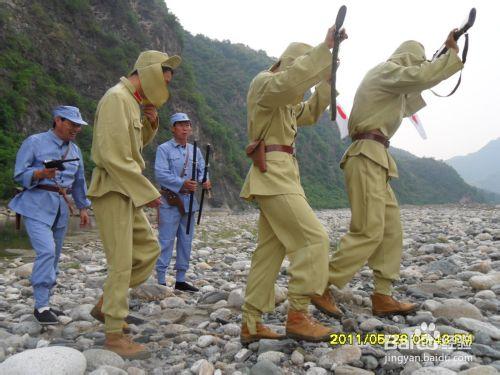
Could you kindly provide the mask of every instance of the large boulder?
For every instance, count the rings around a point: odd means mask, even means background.
[[[27,350],[7,358],[0,366],[0,374],[5,375],[24,375],[28,374],[47,375],[83,375],[86,369],[87,363],[85,356],[77,350],[71,348],[58,346],[49,347]]]

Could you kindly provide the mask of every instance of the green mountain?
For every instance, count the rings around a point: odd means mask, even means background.
[[[400,178],[395,180],[391,183],[399,199],[402,203],[415,204],[439,204],[453,202],[498,202],[498,196],[494,194],[472,187],[466,183],[454,169],[449,167],[445,162],[436,160],[433,158],[419,158],[403,150],[392,148],[391,151],[398,164]]]
[[[214,196],[209,203],[214,206],[244,207],[238,195],[250,163],[243,152],[246,142],[246,92],[251,79],[260,71],[271,65],[274,60],[261,51],[255,51],[243,45],[211,40],[201,35],[194,36],[184,30],[162,0],[12,0],[0,2],[0,197],[8,199],[13,188],[12,173],[17,148],[27,135],[45,130],[51,126],[50,109],[57,104],[77,105],[91,123],[97,102],[107,89],[118,81],[119,77],[127,74],[141,50],[156,49],[183,56],[183,63],[175,74],[171,87],[171,101],[160,111],[161,129],[153,144],[144,150],[148,165],[146,174],[151,175],[156,146],[169,138],[168,114],[178,111],[187,112],[193,120],[196,138],[203,144],[209,143],[214,146],[215,156],[211,164]],[[348,203],[344,189],[343,176],[338,163],[347,145],[340,140],[338,131],[325,115],[315,127],[301,129],[297,144],[302,181],[311,204],[318,208],[345,207]],[[397,154],[400,164],[401,179],[393,182],[401,203],[441,203],[456,202],[465,197],[480,202],[489,199],[483,193],[469,186],[449,167],[432,159],[420,159],[403,152]],[[84,153],[87,172],[90,176],[92,163],[89,157],[92,129],[89,125],[77,139]]]
[[[500,138],[491,141],[481,149],[473,153],[463,156],[453,157],[445,162],[456,169],[466,182],[474,186],[500,194]]]

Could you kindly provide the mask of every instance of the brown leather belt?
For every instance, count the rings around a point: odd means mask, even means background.
[[[390,144],[390,142],[385,136],[374,133],[371,133],[367,132],[365,133],[359,133],[352,136],[351,138],[353,141],[365,139],[377,141],[385,146],[385,148],[389,148]]]
[[[160,194],[165,196],[166,195],[170,192],[174,194],[176,194],[176,193],[166,188],[162,187],[160,187]],[[183,188],[181,188],[178,193],[178,194],[182,194],[186,195],[190,193],[189,191]]]
[[[266,145],[265,148],[265,152],[271,152],[276,151],[288,153],[293,155],[295,150],[293,146],[283,145]]]
[[[67,194],[71,194],[71,189],[65,188],[61,188],[61,191],[58,187],[51,185],[37,185],[36,188],[44,190],[58,193],[63,196],[63,192]]]

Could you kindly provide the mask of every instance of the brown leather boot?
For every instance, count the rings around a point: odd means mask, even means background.
[[[331,329],[322,325],[304,311],[297,311],[289,309],[286,327],[286,333],[287,337],[297,340],[303,340],[311,342],[321,342],[330,340]]]
[[[325,314],[335,318],[340,318],[343,314],[341,310],[336,306],[335,301],[329,289],[327,288],[324,293],[320,296],[315,296],[311,297],[311,303],[319,310]]]
[[[417,309],[418,305],[414,303],[402,302],[398,302],[391,296],[386,295],[378,293],[374,293],[371,297],[372,301],[372,311],[373,315],[380,316],[384,316],[396,314],[405,315],[413,312]]]
[[[280,335],[261,323],[256,323],[256,334],[252,335],[249,331],[246,323],[243,322],[240,335],[240,342],[245,345],[257,341],[261,339],[268,339],[281,340],[287,337],[284,335]]]
[[[105,316],[103,312],[102,311],[103,299],[103,295],[102,294],[97,303],[92,309],[90,313],[91,316],[102,323],[105,323]],[[125,322],[124,321],[122,329],[124,333],[130,333],[130,330],[127,323]]]
[[[106,349],[112,351],[116,353],[125,359],[145,359],[150,357],[150,353],[144,345],[135,343],[130,337],[122,333],[106,333],[106,337],[104,347]]]

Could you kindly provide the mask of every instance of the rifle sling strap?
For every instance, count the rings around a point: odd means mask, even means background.
[[[430,90],[433,94],[439,97],[448,97],[454,94],[460,85],[462,76],[463,68],[460,72],[460,75],[458,80],[455,86],[451,92],[447,95],[442,95],[437,93],[433,90]],[[465,42],[464,47],[462,53],[462,63],[465,64],[468,51],[469,43],[469,37],[468,33],[464,33],[465,38]]]

